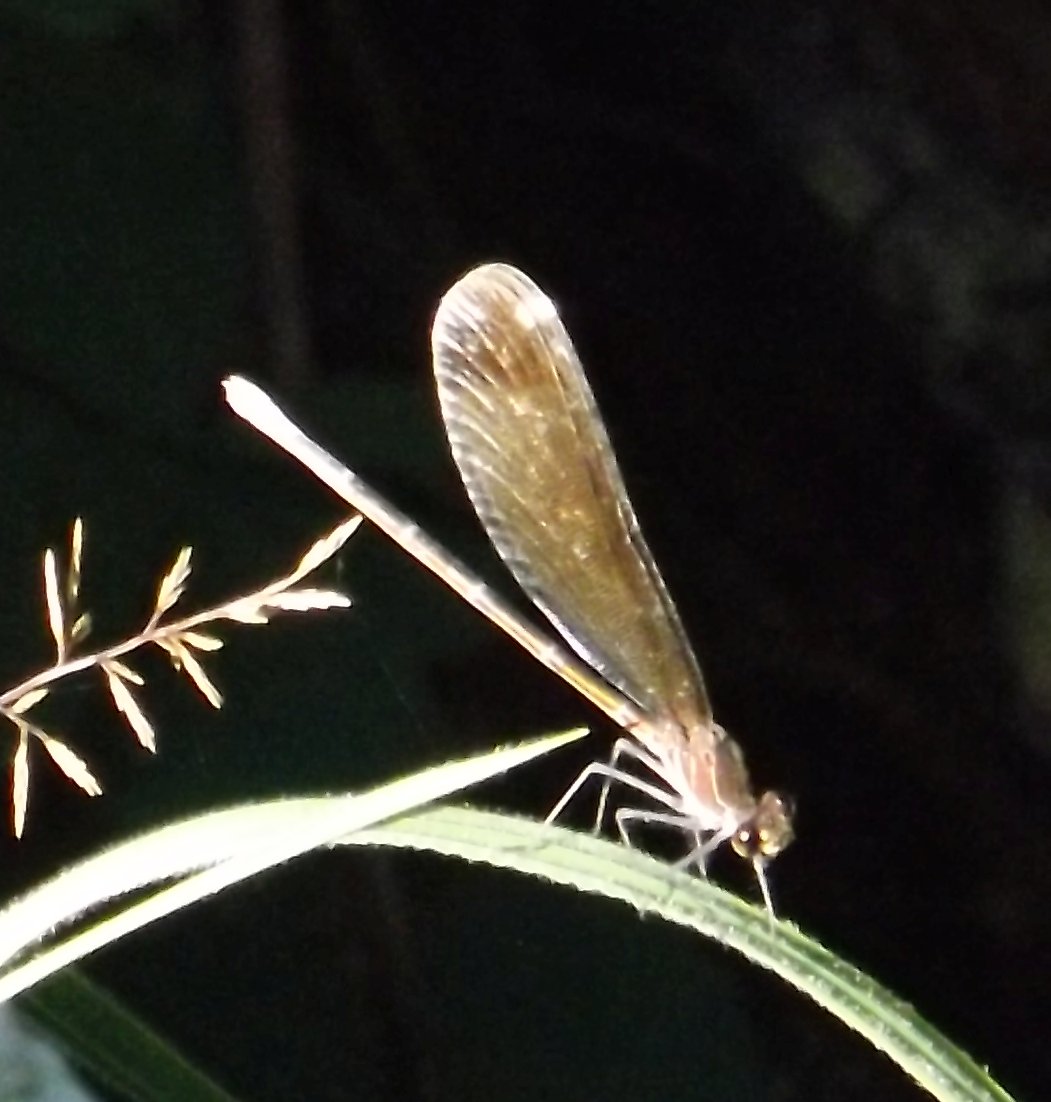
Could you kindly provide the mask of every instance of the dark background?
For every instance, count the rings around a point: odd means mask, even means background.
[[[0,337],[2,392],[0,675],[6,686],[49,661],[38,558],[80,512],[87,522],[86,595],[102,642],[138,624],[179,545],[194,543],[197,565],[186,602],[204,604],[276,577],[340,512],[324,491],[224,410],[217,383],[231,369],[261,380],[352,465],[510,593],[447,458],[428,374],[428,322],[442,290],[474,263],[501,258],[528,270],[559,302],[592,381],[648,537],[696,646],[721,720],[739,736],[757,782],[796,796],[799,840],[772,869],[780,912],[903,995],[1024,1099],[1047,1080],[1051,594],[1047,485],[1051,80],[1041,51],[1051,14],[1023,0],[987,4],[793,3],[581,5],[315,4],[0,2]],[[717,948],[616,906],[530,881],[421,856],[343,853],[302,860],[106,951],[90,969],[239,1098],[916,1098],[920,1090],[824,1014]],[[88,801],[34,757],[27,837],[1,845],[4,897],[106,841],[187,813],[257,796],[356,788],[505,740],[588,721],[604,733],[472,799],[541,816],[609,733],[590,710],[381,538],[363,531],[339,560],[355,609],[223,632],[229,646],[208,664],[228,698],[215,714],[159,661],[140,660],[159,754],[143,754],[91,680],[66,685],[50,721],[104,779],[105,799]],[[721,859],[716,876],[754,894],[744,871]]]

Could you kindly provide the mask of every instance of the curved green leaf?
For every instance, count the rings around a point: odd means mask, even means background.
[[[361,828],[405,812],[492,777],[583,736],[585,730],[575,730],[424,770],[365,793],[268,801],[205,814],[154,830],[72,866],[0,910],[0,969],[21,957],[21,962],[0,972],[0,1002],[6,1001],[62,968],[127,934],[244,879],[311,850],[333,844]],[[111,910],[110,914],[69,935],[53,935],[88,912],[138,890],[170,880],[177,881],[140,900]]]
[[[173,877],[182,879],[35,953],[0,976],[0,1000],[8,998],[65,965],[151,921],[308,849],[332,844],[377,845],[427,850],[520,872],[620,901],[713,938],[781,977],[867,1039],[941,1102],[1010,1102],[1010,1098],[975,1061],[940,1034],[910,1006],[784,920],[780,920],[724,890],[620,844],[528,820],[466,809],[442,808],[404,813],[409,808],[501,771],[579,736],[571,733],[419,773],[364,795],[286,799],[218,812],[156,831],[80,864],[0,912],[0,959],[9,959],[41,937],[54,921],[68,921],[102,900]],[[97,890],[100,875],[106,883],[103,895]]]

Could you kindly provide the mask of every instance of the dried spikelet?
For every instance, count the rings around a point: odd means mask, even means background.
[[[76,618],[69,632],[69,641],[70,645],[84,640],[90,632],[91,626],[91,618],[89,614],[85,613],[81,613]]]
[[[189,630],[180,634],[180,639],[185,643],[199,650],[210,652],[220,650],[224,645],[222,640],[214,636],[191,630]]]
[[[155,623],[180,599],[191,571],[190,563],[192,548],[186,545],[180,551],[173,565],[160,582],[151,623]]]
[[[168,648],[175,666],[187,674],[207,701],[216,709],[220,708],[222,704],[222,698],[221,694],[209,677],[195,655],[178,639],[169,640]]]
[[[354,515],[331,532],[314,543],[303,556],[286,581],[291,584],[308,575],[338,552],[360,525],[363,519],[360,515]]]
[[[104,667],[110,670],[123,680],[141,687],[145,684],[143,677],[130,667],[119,659],[113,658],[106,658],[102,663]]]
[[[150,752],[156,752],[156,736],[153,728],[125,683],[113,668],[112,663],[104,662],[102,666],[113,701],[119,712],[124,715],[141,745]]]
[[[70,545],[70,564],[67,576],[66,594],[71,606],[75,606],[79,596],[82,568],[83,536],[83,523],[82,518],[77,516],[72,527]]]
[[[351,603],[349,598],[335,591],[305,588],[296,590],[290,590],[268,596],[265,602],[266,607],[286,611],[299,611],[320,610],[338,607],[350,607]]]
[[[61,662],[65,652],[65,639],[64,616],[59,591],[56,555],[50,548],[45,551],[44,560],[44,573],[45,593],[49,626],[55,641],[58,658]]]
[[[23,727],[20,731],[18,744],[12,762],[12,796],[13,830],[16,837],[20,838],[23,832],[28,801],[28,735]]]
[[[89,796],[99,796],[102,791],[101,786],[82,759],[63,742],[42,732],[37,732],[37,736],[48,754],[65,776],[75,783]]]
[[[39,688],[30,691],[19,697],[14,703],[9,706],[8,711],[15,716],[22,715],[44,699],[50,691],[46,688]]]
[[[249,625],[263,625],[269,623],[269,618],[260,609],[260,598],[254,596],[250,598],[244,598],[227,604],[221,611],[221,617]]]

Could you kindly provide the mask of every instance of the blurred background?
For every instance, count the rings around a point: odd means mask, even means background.
[[[696,647],[720,718],[740,739],[757,782],[796,796],[798,840],[772,869],[780,912],[897,991],[1023,1098],[1048,1080],[1047,906],[1051,895],[1051,373],[1047,365],[1051,318],[1051,13],[1031,0],[826,3],[499,5],[0,0],[0,369],[2,376],[0,683],[9,686],[50,661],[39,558],[85,516],[85,595],[99,643],[136,629],[179,546],[196,547],[187,607],[207,604],[276,578],[341,512],[325,491],[236,420],[220,403],[219,379],[238,370],[271,388],[316,436],[512,596],[448,459],[429,375],[428,328],[439,296],[469,266],[499,258],[525,269],[558,301],[592,382],[648,538]],[[332,853],[272,873],[101,954],[88,969],[235,1096],[248,1099],[919,1098],[918,1088],[828,1017],[724,951],[623,908],[511,876],[408,854]],[[101,844],[182,815],[255,797],[360,788],[450,757],[584,722],[596,735],[471,800],[541,817],[589,757],[606,753],[609,725],[379,536],[363,530],[341,555],[337,573],[355,608],[222,632],[228,647],[207,664],[227,697],[215,714],[155,655],[138,662],[159,742],[156,759],[139,749],[96,682],[72,681],[48,703],[50,722],[92,765],[107,794],[90,802],[34,757],[26,838],[0,840],[0,894],[6,898]],[[720,858],[714,876],[754,896],[747,872]]]

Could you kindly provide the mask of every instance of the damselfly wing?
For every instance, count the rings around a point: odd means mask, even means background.
[[[611,781],[643,793],[662,809],[619,807],[614,818],[626,843],[630,823],[661,823],[684,828],[695,841],[685,861],[703,868],[706,855],[724,841],[753,863],[767,907],[772,910],[764,864],[792,841],[791,809],[777,793],[753,794],[739,746],[714,719],[700,669],[632,509],[611,446],[575,350],[551,300],[525,274],[506,264],[487,264],[470,271],[442,298],[432,328],[432,347],[439,398],[453,455],[472,503],[499,554],[527,594],[572,649],[559,647],[405,516],[297,428],[259,388],[235,376],[224,383],[233,410],[309,467],[318,477],[550,669],[557,673],[625,730],[607,761],[591,763],[577,778],[547,818],[555,819],[590,777],[603,777],[596,826],[601,821]],[[624,758],[633,759],[652,779],[622,767]]]

